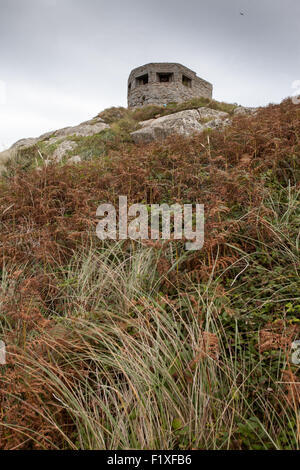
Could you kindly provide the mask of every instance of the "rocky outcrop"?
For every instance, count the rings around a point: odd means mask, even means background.
[[[197,111],[200,117],[200,120],[205,120],[224,119],[229,117],[229,114],[226,112],[221,111],[210,108],[204,107],[200,107],[202,108],[198,108]]]
[[[249,107],[237,106],[234,111],[234,115],[249,115],[256,114],[258,110],[258,108],[253,107]]]
[[[50,142],[61,138],[73,136],[82,137],[86,137],[95,135],[110,127],[109,125],[105,123],[102,119],[98,117],[90,121],[87,121],[77,126],[72,127],[68,127],[55,131],[52,135]]]
[[[82,160],[80,156],[78,155],[74,156],[69,158],[67,163],[70,164],[77,164],[81,162]]]
[[[39,136],[41,137],[24,139],[18,141],[7,150],[0,153],[0,162],[4,163],[17,154],[17,152],[34,146],[38,143],[42,142],[48,145],[51,145],[60,142],[53,152],[51,159],[59,163],[68,152],[76,148],[77,144],[71,140],[67,140],[73,136],[78,137],[88,137],[97,134],[110,127],[109,125],[104,122],[101,118],[97,117],[97,118],[82,123],[76,126],[68,127],[54,131],[49,132]]]
[[[105,122],[100,116],[72,127],[68,127],[46,133],[37,138],[22,139],[17,142],[9,149],[0,154],[0,173],[7,167],[6,163],[15,156],[24,155],[25,159],[31,157],[31,153],[36,158],[41,157],[46,165],[52,162],[61,162],[73,164],[79,163],[84,158],[82,152],[82,142],[85,138],[98,134],[110,128],[110,125]],[[131,133],[134,142],[138,144],[143,143],[148,143],[157,140],[162,140],[171,135],[176,134],[187,136],[191,135],[195,133],[200,133],[209,128],[220,130],[231,123],[231,119],[235,116],[251,116],[258,112],[258,108],[254,108],[237,106],[232,116],[225,112],[206,107],[202,107],[195,109],[189,109],[164,116],[158,115],[153,119],[139,122],[139,129]],[[88,149],[89,141],[86,140],[85,144]],[[23,153],[27,149],[29,150]]]
[[[74,150],[77,146],[77,144],[76,143],[69,140],[65,140],[57,147],[52,156],[52,160],[58,163],[62,161],[63,157],[67,154],[67,152]]]
[[[135,143],[147,143],[156,140],[162,140],[173,134],[178,134],[188,136],[196,133],[200,133],[209,128],[218,129],[230,124],[229,114],[224,112],[203,107],[198,109],[187,110],[145,121],[138,123],[142,128],[130,134],[131,135]]]

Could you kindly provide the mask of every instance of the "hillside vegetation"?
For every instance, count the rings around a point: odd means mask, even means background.
[[[0,172],[11,176],[18,170],[27,170],[39,167],[54,161],[64,164],[74,157],[80,158],[81,162],[104,156],[112,149],[116,148],[121,143],[133,143],[132,133],[140,128],[140,122],[177,113],[181,111],[202,108],[226,112],[233,115],[237,105],[224,103],[204,98],[197,98],[181,104],[171,103],[164,107],[152,106],[136,109],[128,109],[121,107],[113,107],[105,110],[97,116],[81,125],[47,133],[35,139],[26,139],[17,143],[10,149],[0,154]],[[95,132],[94,135],[78,135],[78,130],[87,124],[91,127],[98,124],[100,119],[108,129]],[[65,149],[62,158],[56,159],[56,153],[62,145]]]
[[[221,132],[208,130],[192,137],[173,136],[161,143],[134,145],[128,136],[138,121],[172,110],[190,109],[193,104],[174,105],[165,110],[151,107],[132,112],[121,108],[106,110],[100,116],[112,127],[92,137],[80,138],[81,151],[87,158],[77,165],[43,164],[43,149],[29,149],[6,164],[6,170],[0,181],[0,337],[7,344],[7,364],[1,366],[0,393],[1,402],[0,449],[300,449],[300,400],[299,367],[291,362],[291,342],[299,338],[300,324],[300,228],[300,106],[286,100],[280,104],[261,108],[255,116],[233,116],[233,123]],[[186,252],[183,241],[136,241],[100,242],[96,237],[96,209],[102,201],[118,205],[118,195],[128,195],[128,204],[201,203],[205,205],[205,243],[202,251]],[[234,105],[210,104],[228,112],[233,111]]]

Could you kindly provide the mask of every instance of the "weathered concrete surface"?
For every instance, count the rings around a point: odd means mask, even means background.
[[[202,133],[205,129],[210,128],[218,129],[230,124],[230,121],[228,113],[223,112],[210,109],[211,108],[201,108],[197,109],[183,111],[169,115],[141,122],[140,121],[141,128],[131,134],[135,143],[148,143],[155,140],[162,140],[169,136],[169,135],[176,134],[188,136],[197,133]]]
[[[131,73],[128,82],[128,107],[142,107],[150,104],[161,105],[173,102],[183,102],[195,98],[203,97],[211,99],[213,88],[212,84],[198,77],[195,72],[180,64],[176,63],[151,63],[134,69]],[[170,82],[160,82],[159,74],[170,74]],[[139,78],[147,75],[148,83],[144,84],[140,83]],[[190,81],[189,85],[184,85],[183,81],[183,77],[187,77]]]

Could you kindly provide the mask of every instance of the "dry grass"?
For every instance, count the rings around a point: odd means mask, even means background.
[[[253,118],[235,118],[233,125],[222,133],[211,133],[190,138],[177,137],[142,147],[122,142],[116,143],[105,157],[73,167],[50,166],[44,169],[16,173],[0,181],[0,252],[1,258],[0,333],[7,346],[8,364],[1,367],[0,395],[1,399],[0,448],[5,449],[290,449],[299,449],[299,368],[290,364],[290,343],[299,336],[300,299],[299,294],[299,107],[288,101],[263,109]],[[102,202],[116,202],[119,195],[128,195],[129,202],[160,203],[202,202],[206,207],[206,241],[203,251],[187,254],[181,242],[139,244],[131,242],[101,244],[95,240],[96,208]]]

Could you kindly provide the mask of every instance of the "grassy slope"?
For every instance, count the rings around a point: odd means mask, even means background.
[[[6,165],[4,161],[8,158],[9,150],[0,157],[0,174],[3,173],[9,176],[13,175],[18,170],[22,170],[27,171],[43,165],[47,159],[51,159],[54,152],[63,141],[68,140],[77,144],[74,149],[67,152],[62,162],[63,165],[69,157],[75,156],[80,156],[83,161],[88,161],[92,159],[105,156],[111,150],[119,147],[120,143],[133,143],[130,133],[138,129],[140,121],[151,119],[158,116],[164,116],[188,109],[194,109],[202,107],[206,107],[227,112],[232,115],[236,105],[216,101],[203,98],[196,98],[181,104],[171,103],[165,107],[155,106],[150,106],[133,110],[120,107],[113,107],[105,110],[98,115],[108,124],[112,127],[96,135],[87,137],[71,136],[60,139],[54,143],[51,140],[53,135],[48,136],[40,140],[36,144],[24,149],[15,150],[13,157],[11,155]]]
[[[297,449],[300,444],[298,369],[290,363],[290,344],[299,334],[300,293],[299,284],[299,208],[300,108],[287,100],[280,105],[261,109],[256,117],[234,119],[233,125],[222,133],[210,132],[190,138],[177,137],[144,146],[136,146],[127,139],[131,118],[126,110],[115,109],[104,112],[103,117],[112,123],[113,134],[103,143],[103,134],[81,143],[86,151],[93,149],[103,158],[90,158],[76,166],[58,166],[20,171],[18,164],[1,180],[0,195],[1,232],[0,236],[1,272],[0,310],[1,335],[7,344],[8,364],[2,367],[1,395],[2,399],[1,448],[144,449]],[[96,209],[101,201],[116,203],[118,196],[126,194],[131,202],[157,203],[200,202],[206,205],[206,241],[202,252],[186,253],[181,242],[155,243],[122,242],[101,244],[95,237]],[[157,110],[146,109],[135,121],[152,116]]]

